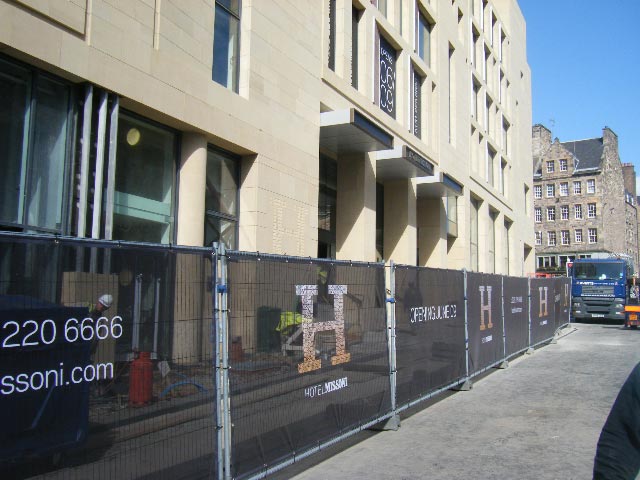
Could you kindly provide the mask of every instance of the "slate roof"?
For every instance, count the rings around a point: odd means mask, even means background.
[[[561,145],[575,156],[579,160],[575,169],[576,172],[593,170],[599,170],[602,166],[602,158],[604,147],[602,138],[593,138],[595,139],[590,139],[575,141],[561,142]]]

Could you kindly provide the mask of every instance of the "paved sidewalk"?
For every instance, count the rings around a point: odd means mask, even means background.
[[[591,479],[594,454],[600,431],[621,385],[640,358],[640,330],[624,330],[621,326],[577,324],[568,329],[558,343],[542,347],[533,354],[517,358],[504,370],[496,370],[475,382],[472,391],[450,394],[426,408],[404,417],[399,431],[364,432],[353,437],[349,442],[313,456],[277,474],[273,478],[294,478],[298,480],[324,480],[328,478],[355,479],[509,479]]]

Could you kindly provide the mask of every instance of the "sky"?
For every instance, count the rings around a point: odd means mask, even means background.
[[[617,134],[621,162],[634,164],[637,177],[638,194],[640,195],[640,60],[640,0],[518,0],[527,25],[527,58],[531,69],[532,89],[533,124],[542,124],[552,131],[552,138],[567,141],[601,137],[603,127],[607,126]]]

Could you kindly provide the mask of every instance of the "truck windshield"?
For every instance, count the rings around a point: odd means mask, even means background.
[[[573,275],[576,279],[599,280],[618,280],[624,278],[624,265],[620,263],[577,263],[573,265]]]

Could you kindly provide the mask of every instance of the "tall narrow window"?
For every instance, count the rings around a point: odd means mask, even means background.
[[[510,272],[510,254],[511,232],[511,228],[512,222],[505,220],[504,225],[504,246],[503,250],[504,254],[504,264],[503,273],[509,276]]]
[[[329,34],[328,45],[329,49],[328,56],[328,65],[329,69],[335,71],[336,37],[336,0],[329,0]]]
[[[458,237],[458,229],[457,206],[457,197],[452,195],[446,197],[447,228],[447,235],[451,237]]]
[[[455,141],[455,77],[454,58],[455,48],[451,45],[449,45],[448,68],[449,79],[448,100],[449,122],[449,143],[454,145]]]
[[[478,271],[479,269],[479,244],[478,246],[479,235],[478,214],[480,206],[479,201],[475,199],[472,199],[470,209],[470,266],[471,270]]]
[[[379,37],[379,105],[382,110],[394,118],[396,110],[395,100],[396,96],[396,60],[397,52],[387,40],[381,34]]]
[[[416,72],[415,68],[412,68],[412,97],[411,120],[411,125],[412,133],[419,138],[421,138],[422,126],[422,86],[423,78]]]
[[[0,60],[0,157],[2,161],[2,175],[0,179],[0,223],[5,228],[14,230],[65,233],[65,191],[69,137],[70,90],[68,86],[44,75],[18,65]]]
[[[214,37],[213,54],[213,71],[212,76],[213,80],[235,92],[238,92],[239,47],[240,2],[241,0],[216,0],[215,5]]]
[[[488,273],[495,273],[496,269],[496,220],[499,213],[493,210],[489,212],[488,230],[487,234],[488,242],[488,257],[487,261]]]
[[[473,75],[472,80],[472,117],[476,119],[477,122],[480,122],[480,93],[481,85],[477,81]]]
[[[319,177],[318,222],[318,258],[335,258],[336,254],[336,216],[337,194],[337,164],[334,160],[320,154]]]
[[[491,147],[487,143],[487,156],[486,175],[487,181],[490,185],[495,186],[494,181],[494,175],[495,163],[496,151]]]
[[[351,67],[351,84],[356,90],[358,87],[358,66],[359,58],[358,54],[359,44],[359,27],[360,11],[354,7],[352,7],[352,22]]]
[[[417,48],[418,54],[425,62],[428,66],[431,66],[431,34],[433,25],[421,11],[418,14]]]
[[[209,246],[214,242],[222,242],[227,248],[236,249],[237,245],[238,187],[238,159],[231,155],[213,148],[209,148],[207,155],[206,180],[205,215],[205,246]]]

